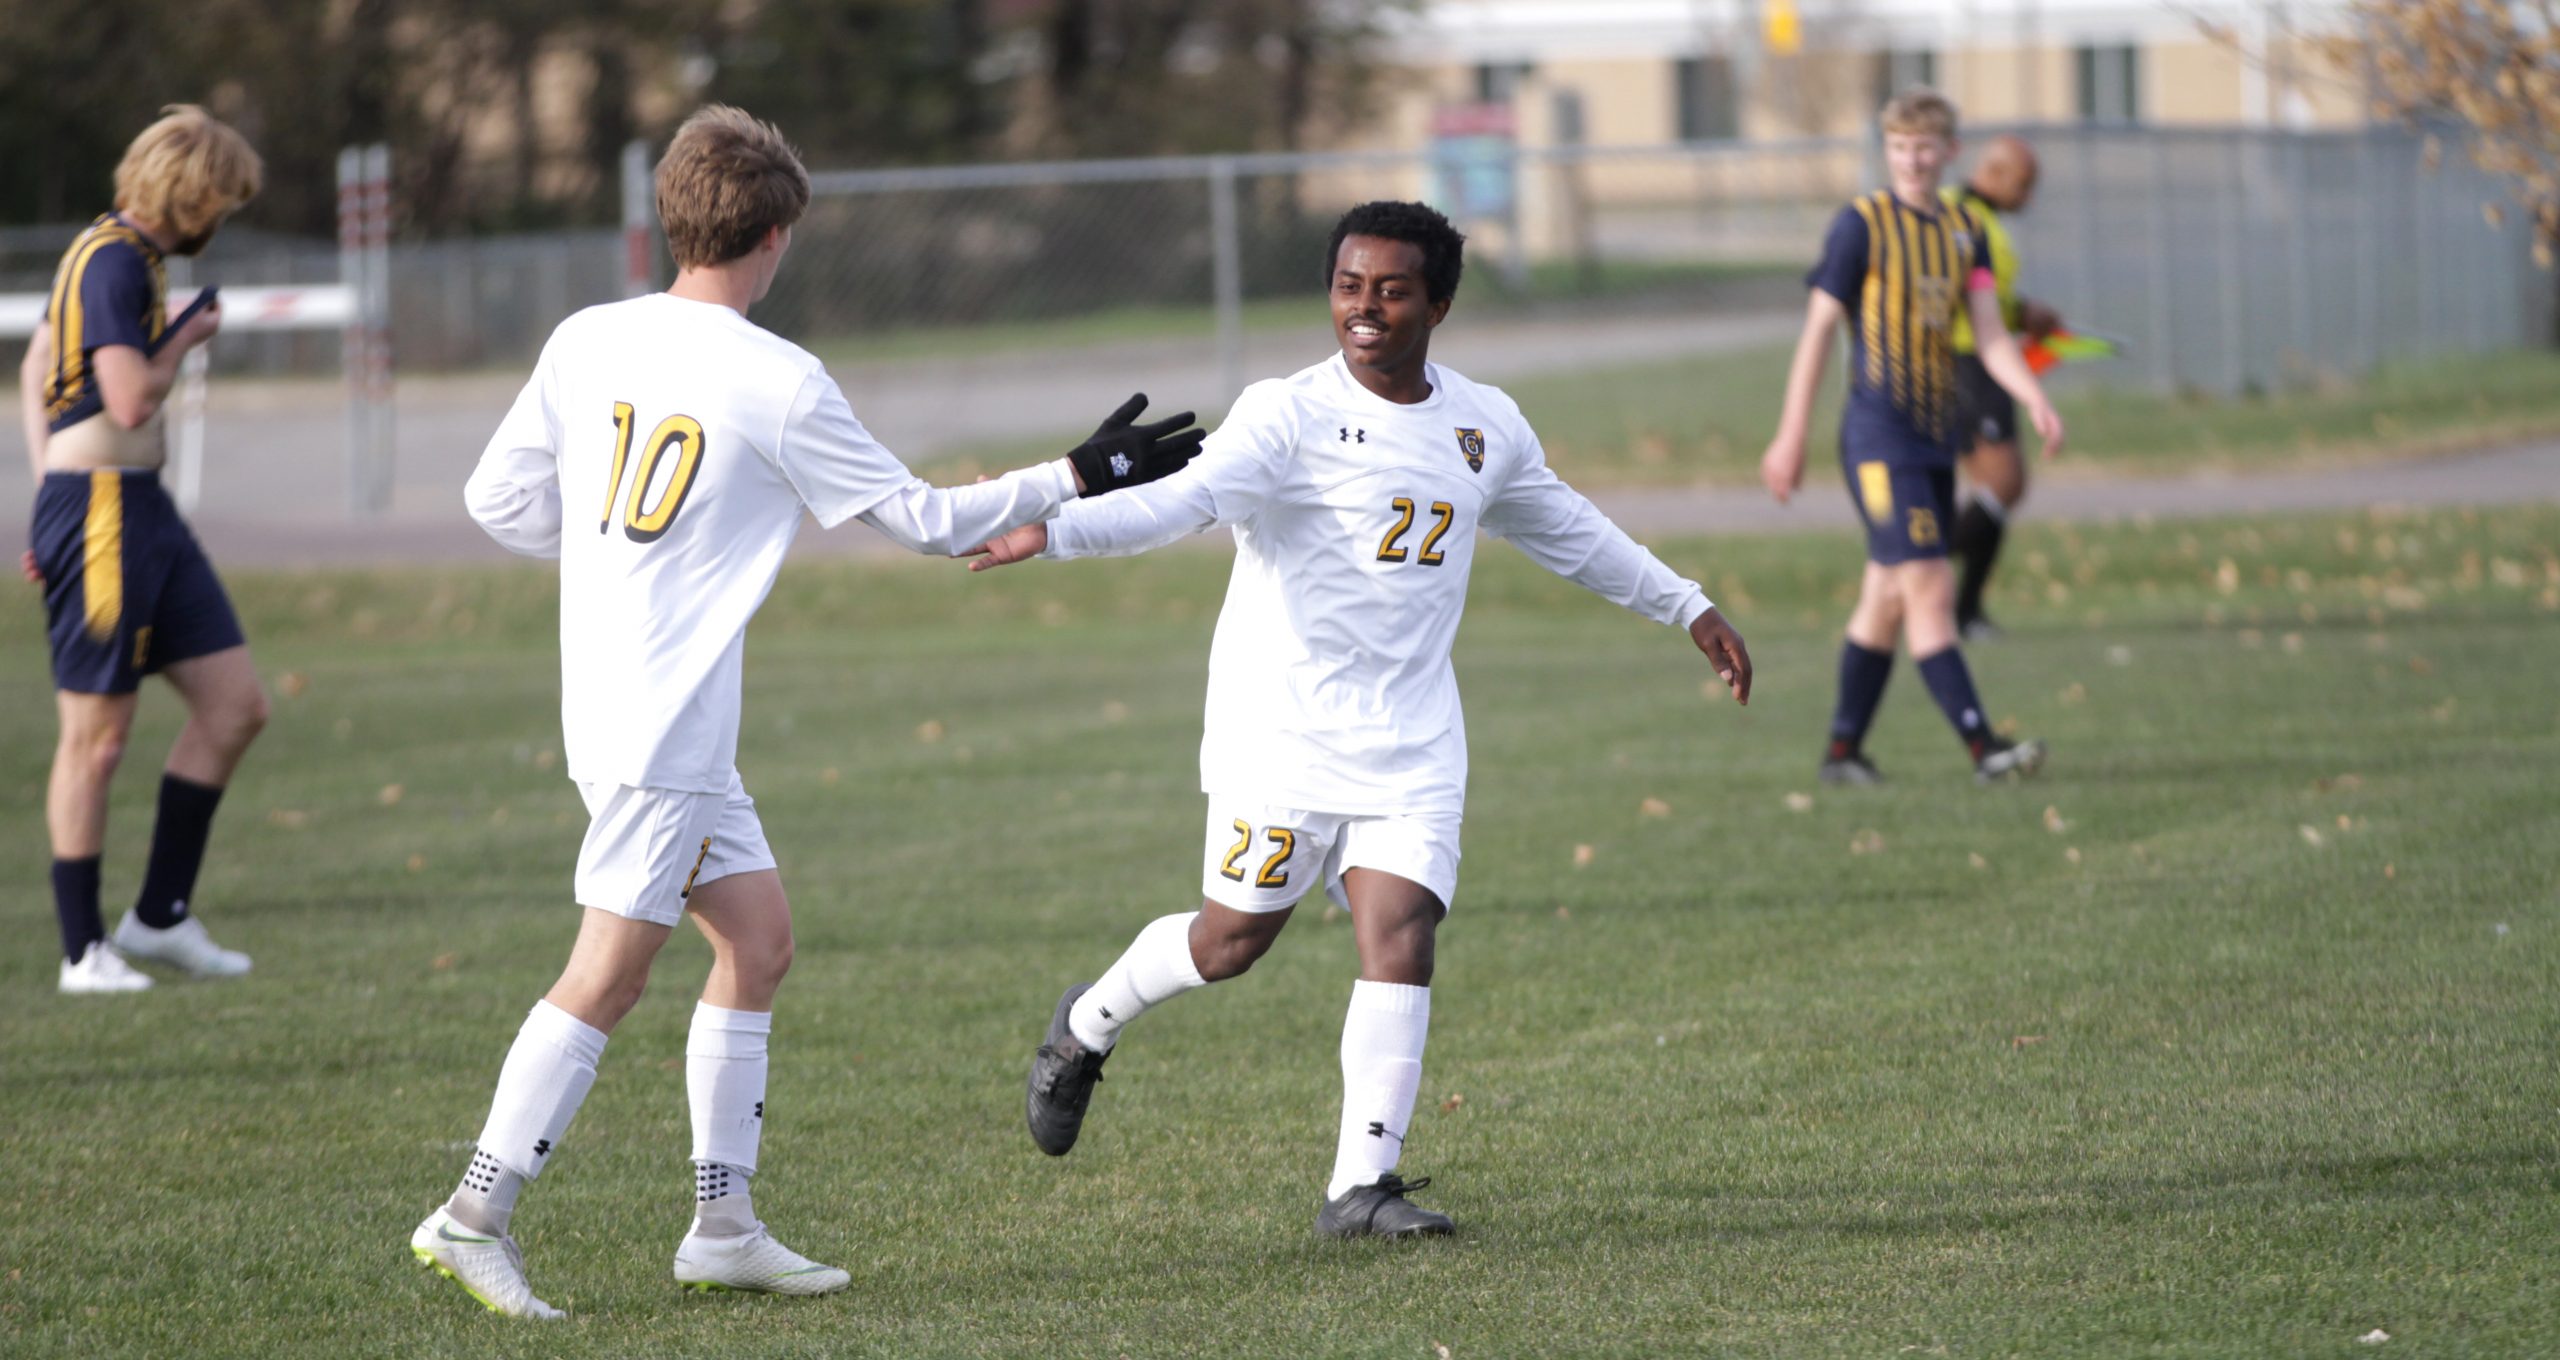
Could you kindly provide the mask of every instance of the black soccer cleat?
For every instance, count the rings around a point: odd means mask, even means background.
[[[2021,779],[2034,775],[2041,767],[2047,755],[2046,743],[2035,738],[2014,743],[1993,735],[1987,739],[1974,765],[1977,783],[1989,784],[2006,779]]]
[[[1069,1015],[1076,1000],[1091,987],[1090,983],[1071,986],[1059,1001],[1044,1042],[1035,1052],[1028,1079],[1027,1122],[1034,1143],[1047,1155],[1063,1156],[1075,1146],[1092,1092],[1110,1052],[1090,1053],[1069,1028]]]
[[[1355,1187],[1326,1203],[1315,1224],[1319,1234],[1340,1239],[1367,1237],[1397,1238],[1454,1233],[1454,1224],[1450,1216],[1413,1204],[1406,1196],[1431,1184],[1428,1176],[1407,1182],[1390,1171],[1374,1184]]]
[[[1854,753],[1845,756],[1825,759],[1818,770],[1818,781],[1824,785],[1845,786],[1874,786],[1884,782],[1884,778],[1876,766],[1862,754]]]

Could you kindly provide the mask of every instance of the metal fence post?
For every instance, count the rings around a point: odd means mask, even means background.
[[[2246,188],[2243,142],[2236,138],[2226,141],[2227,156],[2223,159],[2228,174],[2217,195],[2219,318],[2226,371],[2222,387],[2231,393],[2246,390],[2252,379],[2250,360],[2244,338],[2244,294],[2247,284],[2241,265],[2241,216]]]
[[[351,294],[351,305],[342,335],[342,365],[347,394],[344,451],[344,483],[351,513],[361,515],[365,509],[362,493],[365,452],[371,425],[367,404],[369,351],[366,299],[371,295],[366,280],[368,258],[364,248],[364,154],[360,148],[350,147],[341,150],[337,162],[340,279]]]
[[[2360,371],[2378,363],[2383,352],[2378,330],[2380,324],[2378,216],[2382,208],[2374,199],[2375,163],[2380,152],[2375,131],[2369,126],[2357,140],[2355,181],[2358,204],[2355,213],[2357,335],[2355,361]]]
[[[1213,262],[1213,284],[1217,350],[1221,386],[1225,400],[1232,401],[1244,387],[1246,367],[1243,331],[1240,228],[1237,206],[1237,169],[1232,157],[1220,156],[1211,159],[1208,175]]]
[[[2307,165],[2309,140],[2300,133],[2287,134],[2289,148],[2288,257],[2289,267],[2288,288],[2292,327],[2293,352],[2306,375],[2317,368],[2312,351],[2309,251],[2313,244],[2308,225],[2311,219]]]
[[[366,393],[370,430],[367,474],[358,491],[362,511],[371,515],[389,509],[393,482],[395,435],[392,377],[392,332],[389,245],[391,211],[390,156],[388,144],[375,144],[364,151],[366,289],[362,303],[369,334],[366,371]]]
[[[653,185],[646,142],[636,139],[624,145],[620,160],[623,260],[623,297],[639,297],[653,291],[655,274],[655,244],[652,217]]]
[[[2167,201],[2171,186],[2168,140],[2155,135],[2152,141],[2152,179],[2146,216],[2150,238],[2148,317],[2153,334],[2151,348],[2160,385],[2173,389],[2178,383],[2169,293],[2173,286]]]

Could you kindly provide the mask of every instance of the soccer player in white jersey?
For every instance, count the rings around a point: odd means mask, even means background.
[[[1233,528],[1237,557],[1212,648],[1200,771],[1208,802],[1200,910],[1156,919],[1096,982],[1067,989],[1031,1065],[1026,1112],[1035,1144],[1054,1156],[1071,1150],[1102,1066],[1131,1019],[1187,990],[1241,974],[1270,947],[1302,895],[1319,886],[1350,911],[1361,961],[1340,1048],[1345,1090],[1335,1158],[1317,1231],[1340,1237],[1449,1233],[1452,1220],[1407,1198],[1427,1182],[1395,1174],[1420,1081],[1437,931],[1455,892],[1468,759],[1451,655],[1481,529],[1511,542],[1539,564],[1655,621],[1683,628],[1738,699],[1748,702],[1752,668],[1742,641],[1700,590],[1637,545],[1549,469],[1534,433],[1510,398],[1427,360],[1431,332],[1446,316],[1461,274],[1462,236],[1424,204],[1378,201],[1352,209],[1334,229],[1327,272],[1339,354],[1287,378],[1253,384],[1187,470],[1126,495],[1077,506],[990,543],[975,569],[1026,559],[1134,554],[1219,525]]]
[[[586,310],[561,323],[467,485],[472,516],[510,550],[561,559],[562,713],[569,773],[593,815],[573,880],[583,919],[567,967],[516,1035],[461,1187],[414,1232],[412,1251],[498,1313],[560,1317],[532,1292],[509,1226],[516,1197],[557,1151],[594,1076],[609,1033],[640,997],[653,957],[688,912],[715,952],[685,1048],[697,1213],[673,1260],[684,1287],[817,1294],[845,1287],[850,1276],[782,1247],[754,1216],[747,1186],[758,1165],[772,1008],[794,948],[788,903],[751,801],[735,769],[744,633],[805,513],[829,528],[857,517],[913,551],[954,554],[1087,495],[1139,483],[1177,468],[1201,446],[1189,415],[1133,428],[1137,397],[1066,458],[966,488],[938,489],[918,479],[868,434],[817,360],[744,317],[768,289],[810,195],[807,173],[780,133],[731,107],[709,106],[683,124],[655,174],[660,215],[680,274],[669,292]]]

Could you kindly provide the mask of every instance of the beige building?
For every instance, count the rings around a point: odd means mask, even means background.
[[[1426,77],[1390,101],[1376,122],[1351,140],[1356,145],[1412,147],[1429,141],[1437,112],[1453,104],[1510,104],[1521,144],[1640,145],[1727,140],[1760,141],[1857,133],[1890,88],[1929,83],[1956,99],[1968,122],[2329,127],[2357,125],[2366,106],[2355,73],[2334,70],[2306,35],[2335,29],[2344,11],[2335,0],[2283,4],[2212,0],[2183,4],[2127,0],[1629,0],[1432,0],[1396,43],[1399,60]]]

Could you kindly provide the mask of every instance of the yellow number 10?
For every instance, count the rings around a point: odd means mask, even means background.
[[[647,544],[666,534],[689,493],[704,451],[705,434],[699,422],[686,415],[672,415],[661,421],[649,435],[623,511],[624,532],[633,542]],[[609,532],[633,441],[635,409],[630,403],[614,403],[615,446],[611,478],[598,532]],[[643,506],[661,462],[672,448],[676,460],[665,490],[654,507]]]

